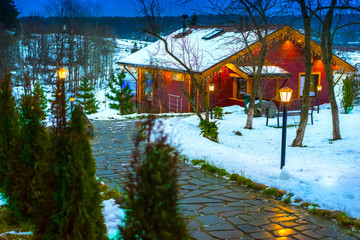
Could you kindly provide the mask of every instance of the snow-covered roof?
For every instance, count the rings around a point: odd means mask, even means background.
[[[183,34],[183,29],[174,32],[164,38],[167,42],[169,51],[189,67],[192,72],[201,74],[210,69],[213,69],[224,61],[229,59],[229,61],[235,60],[237,54],[242,52],[246,49],[247,45],[251,46],[258,42],[258,38],[255,31],[248,30],[238,31],[239,29],[233,26],[209,27],[211,26],[196,26],[185,29],[187,33]],[[160,39],[146,47],[120,60],[117,64],[124,65],[128,65],[136,67],[150,67],[183,72],[187,70],[165,51],[165,45]],[[304,38],[303,34],[293,28],[285,25],[284,27],[271,30],[268,31],[268,37],[271,38],[282,32],[290,32],[300,38]],[[335,63],[341,66],[341,70],[347,72],[355,72],[357,69],[337,56],[333,54]],[[290,74],[279,67],[274,66],[264,70],[270,72],[274,71],[273,75],[278,74]],[[313,47],[320,48],[317,43],[313,42]]]
[[[263,66],[261,73],[264,76],[287,76],[285,75],[291,76],[291,74],[282,68],[277,66]],[[255,71],[253,71],[253,67],[251,66],[238,66],[237,68],[246,74],[251,77],[253,77],[254,73],[257,71],[257,67],[255,67]]]
[[[240,33],[234,29],[224,27],[224,31],[218,31],[220,28],[210,27],[200,27],[198,28],[188,28],[186,34],[183,35],[183,30],[181,29],[165,37],[168,44],[168,48],[171,52],[188,66],[194,72],[201,73],[233,55],[241,51],[247,47],[243,37],[246,36],[247,42],[250,45],[258,41],[256,33],[252,31],[244,32]],[[154,67],[177,71],[185,71],[185,68],[173,59],[165,50],[165,45],[160,39],[150,45],[136,52],[121,60],[119,64],[131,65],[141,67]]]

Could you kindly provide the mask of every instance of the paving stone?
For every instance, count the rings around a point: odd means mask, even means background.
[[[110,174],[110,176],[114,174],[114,170],[99,170],[98,172],[97,170],[97,175],[102,176],[109,176]]]
[[[301,225],[293,228],[296,230],[299,231],[311,230],[315,231],[319,228],[315,225],[305,224],[306,225]]]
[[[263,230],[261,228],[253,226],[246,224],[244,225],[240,225],[236,227],[241,230],[243,232],[247,234],[258,232],[263,232]]]
[[[190,235],[195,239],[200,240],[211,240],[214,238],[212,237],[206,233],[196,230],[198,231],[190,231]]]
[[[230,224],[226,223],[225,224],[221,224],[208,226],[204,228],[204,230],[209,231],[215,231],[222,230],[220,231],[227,230],[235,230],[235,227]]]
[[[180,203],[179,208],[183,210],[194,211],[200,209],[202,206],[203,208],[203,205],[195,204],[181,204]]]
[[[202,226],[201,225],[198,221],[194,220],[192,220],[187,224],[187,228],[190,230],[193,230],[198,229]]]
[[[209,198],[223,200],[221,201],[225,202],[223,201],[228,202],[238,201],[235,199],[222,196],[208,196]]]
[[[235,211],[231,211],[225,212],[218,214],[224,217],[231,217],[241,215],[246,213],[246,211],[244,210],[239,210]]]
[[[262,231],[263,232],[259,232],[250,234],[250,236],[256,239],[272,239],[274,238],[273,235],[270,234],[270,233]]]
[[[342,240],[355,240],[360,238],[355,238],[354,236],[346,235],[340,237],[337,239]]]
[[[202,193],[206,193],[209,191],[201,190],[193,190],[195,191],[191,191],[187,193],[184,197],[185,198],[198,196],[204,194]]]
[[[318,231],[319,234],[329,237],[335,238],[339,236],[340,234],[337,232],[333,230],[329,229],[320,229],[322,230]]]
[[[270,221],[263,219],[258,219],[256,220],[250,221],[249,224],[254,226],[258,226],[265,225],[270,223]]]
[[[274,235],[278,237],[285,237],[291,235],[297,234],[297,232],[290,228],[285,228],[277,230],[274,231]]]
[[[245,235],[240,231],[236,230],[233,230],[229,231],[212,231],[208,233],[218,239],[231,239],[233,238],[238,239]]]
[[[224,187],[220,185],[207,185],[209,186],[204,186],[200,188],[203,190],[217,190],[224,189]]]
[[[287,222],[281,222],[278,224],[282,225],[282,226],[287,228],[290,227],[292,228],[296,226],[299,226],[299,224],[295,222],[291,221]]]
[[[229,193],[222,195],[229,198],[242,199],[247,199],[248,194],[247,193],[243,193],[233,192],[234,193]]]
[[[306,230],[301,233],[304,234],[308,236],[313,238],[318,239],[324,236],[322,235],[321,235],[310,230]]]
[[[290,216],[288,217],[284,217],[274,218],[270,218],[270,221],[277,223],[279,222],[283,222],[295,220],[298,218],[294,216]]]
[[[232,192],[230,189],[221,189],[219,190],[213,191],[209,191],[209,192],[203,195],[204,196],[219,195]]]
[[[254,220],[254,217],[248,215],[242,214],[243,215],[238,215],[238,217],[246,221],[250,221]]]
[[[196,217],[199,222],[204,225],[210,225],[225,224],[226,222],[222,219],[215,215],[208,215],[204,216],[200,216]]]
[[[180,200],[179,202],[180,204],[193,203],[205,203],[218,202],[222,202],[221,200],[208,198],[197,197],[194,197],[190,198],[185,198]]]
[[[242,202],[243,201],[235,201],[237,202],[232,202],[227,204],[226,206],[233,207],[247,207],[251,206],[250,204]]]
[[[200,210],[204,213],[207,214],[215,213],[219,213],[231,211],[238,209],[234,207],[224,207],[220,206],[222,207],[206,207]]]
[[[194,179],[191,180],[188,181],[188,182],[194,185],[202,186],[207,185],[209,184],[207,183],[206,182]]]
[[[272,204],[273,203],[265,200],[251,200],[248,199],[243,201],[250,204],[250,205],[259,206],[267,206]]]
[[[311,238],[305,235],[299,234],[297,235],[292,235],[292,237],[298,240],[313,240],[313,238]]]
[[[277,224],[270,224],[262,226],[262,228],[267,229],[265,230],[271,231],[276,230],[284,228],[283,227]]]
[[[199,186],[195,185],[181,185],[180,188],[187,190],[195,190],[199,189]]]
[[[227,218],[227,222],[228,221],[234,224],[235,225],[240,225],[245,224],[247,223],[243,220],[236,217],[229,217],[231,218]]]

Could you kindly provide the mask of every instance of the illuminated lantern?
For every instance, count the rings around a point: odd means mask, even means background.
[[[321,91],[322,90],[322,86],[320,85],[317,86],[317,91]]]
[[[59,79],[64,80],[66,79],[68,72],[68,70],[64,68],[60,68],[57,72],[58,72],[58,75]]]
[[[291,99],[291,96],[293,91],[292,89],[287,87],[284,87],[279,90],[280,94],[281,101],[284,103],[289,103]]]
[[[215,84],[211,83],[210,85],[209,83],[209,91],[212,92],[215,90]]]

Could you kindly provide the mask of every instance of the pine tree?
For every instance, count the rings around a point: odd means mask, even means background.
[[[185,223],[179,212],[177,204],[178,200],[177,166],[178,154],[167,142],[167,137],[160,128],[154,129],[155,120],[150,117],[144,124],[135,141],[135,148],[128,175],[128,180],[125,185],[126,198],[127,208],[125,226],[120,228],[121,234],[118,238],[131,239],[189,239]],[[151,138],[153,133],[156,137],[155,141]],[[145,136],[146,140],[144,145],[142,142]],[[144,151],[140,150],[145,147]]]
[[[47,114],[47,105],[48,101],[45,94],[44,90],[41,85],[40,82],[36,82],[33,92],[33,95],[38,102],[39,102],[40,106],[41,109],[44,114],[43,119],[44,120],[46,118]]]
[[[17,153],[15,157],[11,158],[11,167],[9,171],[9,177],[10,183],[8,186],[8,191],[12,193],[8,196],[8,204],[15,215],[16,216],[21,219],[33,219],[39,211],[39,206],[38,204],[42,194],[41,193],[38,180],[39,180],[39,164],[46,155],[46,147],[48,143],[45,124],[43,122],[45,115],[41,107],[41,102],[37,93],[35,94],[27,93],[22,96],[19,111],[19,134],[14,143],[15,152]]]
[[[78,90],[79,92],[77,95],[78,101],[77,101],[83,108],[86,114],[89,114],[96,113],[99,108],[93,92],[94,89],[90,82],[90,78],[84,77],[81,82]]]
[[[14,138],[18,131],[17,125],[18,121],[17,120],[16,107],[15,100],[12,94],[12,90],[10,74],[6,74],[4,78],[0,83],[0,147],[0,187],[5,198],[8,197],[9,193],[7,190],[7,187],[9,183],[9,170],[10,160],[13,156],[14,151],[12,147],[14,143]]]
[[[66,173],[65,175],[67,186],[62,195],[64,198],[60,216],[64,220],[60,222],[59,239],[80,240],[80,239],[89,240],[93,239],[96,240],[107,239],[106,234],[106,228],[104,222],[104,218],[102,214],[101,203],[102,199],[100,193],[98,184],[95,177],[96,169],[95,163],[85,129],[84,121],[81,108],[77,105],[72,114],[72,118],[68,133],[68,139],[69,155],[67,165],[65,169]]]
[[[18,10],[17,10],[13,0],[1,0],[0,3],[0,27],[2,27],[6,29],[10,29],[15,28],[18,22],[17,18],[19,14]]]
[[[117,79],[114,74],[112,74],[109,83],[110,92],[114,95],[110,95],[108,92],[105,96],[114,102],[109,104],[109,105],[111,109],[115,109],[120,111],[120,115],[123,114],[127,114],[132,113],[132,111],[134,104],[131,100],[132,98],[131,91],[130,87],[126,84],[124,80],[125,78],[125,73],[123,70],[121,73],[117,75]]]
[[[195,26],[198,25],[198,15],[195,13],[193,13],[193,16],[192,14],[191,18],[189,25],[191,26]]]

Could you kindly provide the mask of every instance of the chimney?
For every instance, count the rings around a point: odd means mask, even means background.
[[[184,14],[183,17],[183,33],[185,36],[187,25],[186,24],[186,20],[188,17],[188,15]]]

